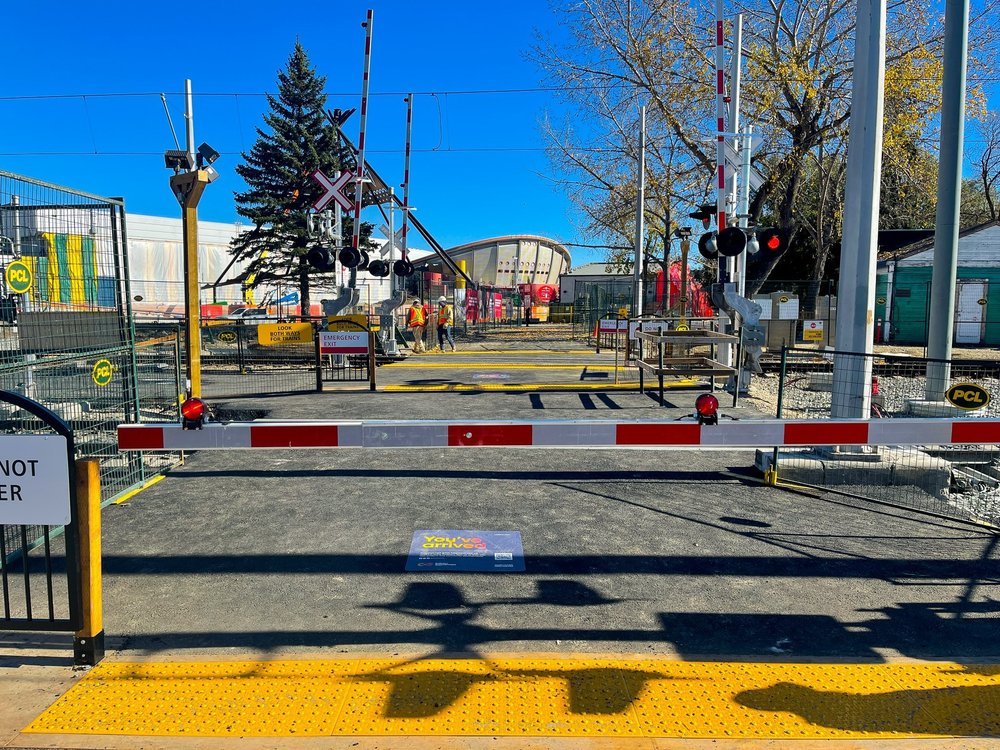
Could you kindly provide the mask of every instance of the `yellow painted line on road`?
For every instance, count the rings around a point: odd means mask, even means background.
[[[401,369],[418,369],[423,368],[456,369],[497,370],[504,369],[517,370],[540,369],[569,370],[614,371],[615,365],[560,364],[508,363],[485,363],[425,362],[415,363],[402,362],[383,365],[382,368]],[[633,369],[639,369],[619,366],[618,370]]]
[[[834,664],[669,661],[659,659],[519,657],[490,659],[394,658],[244,662],[103,663],[91,671],[23,731],[37,733],[182,737],[479,736],[552,737],[634,737],[694,739],[873,739],[1000,736],[1000,665],[962,665],[950,663]]]
[[[469,355],[512,355],[541,354],[574,355],[585,354],[596,355],[595,349],[564,350],[552,349],[541,349],[533,350],[523,349],[483,350],[468,350],[463,348],[461,351],[454,353],[460,356]],[[415,354],[410,356],[426,356],[441,355],[440,350],[435,347],[435,349],[421,354]]]
[[[146,489],[159,482],[165,479],[165,475],[161,474],[152,478],[139,487],[125,493],[113,501],[113,504],[122,504]]]
[[[391,385],[379,386],[379,390],[386,392],[438,392],[461,391],[548,391],[563,390],[571,391],[594,390],[636,390],[639,382],[623,383],[591,383],[575,382],[571,383],[497,384],[492,383],[474,384],[456,384],[452,383],[429,385]],[[664,384],[665,389],[697,386],[701,381],[687,380],[682,380]]]

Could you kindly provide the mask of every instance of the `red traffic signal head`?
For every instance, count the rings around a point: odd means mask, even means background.
[[[769,229],[757,230],[757,238],[759,245],[761,251],[773,256],[782,254],[787,248],[787,238],[784,231],[774,228],[767,228]]]
[[[306,255],[308,263],[319,271],[326,271],[333,270],[334,264],[333,251],[329,248],[321,245],[317,245],[310,249]]]
[[[707,204],[699,207],[698,210],[689,214],[690,217],[702,222],[704,228],[707,229],[710,227],[712,218],[717,212],[717,206]]]
[[[717,397],[709,393],[705,393],[698,396],[695,403],[696,415],[700,424],[717,424],[718,420],[718,411],[719,403]]]
[[[698,239],[698,250],[703,257],[709,260],[715,260],[718,256],[718,249],[715,232],[706,232]]]
[[[745,231],[739,227],[727,227],[718,234],[717,241],[717,245],[718,253],[726,257],[734,257],[739,255],[746,249],[747,243],[747,236]]]

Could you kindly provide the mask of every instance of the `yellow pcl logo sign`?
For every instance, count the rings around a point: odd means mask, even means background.
[[[113,375],[113,367],[110,361],[106,359],[102,359],[96,362],[92,370],[92,379],[95,384],[102,387],[108,385],[112,379]]]
[[[21,261],[14,261],[7,265],[5,272],[5,278],[7,285],[11,292],[20,294],[26,292],[31,288],[33,279],[31,270],[26,264]]]
[[[948,402],[961,409],[968,410],[976,410],[985,407],[990,401],[990,393],[980,386],[972,383],[959,383],[950,387],[945,395]]]

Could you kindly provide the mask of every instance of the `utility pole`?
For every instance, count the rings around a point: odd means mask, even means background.
[[[638,317],[642,315],[644,298],[643,293],[643,250],[645,229],[644,222],[645,184],[646,117],[646,106],[641,106],[640,111],[640,132],[638,170],[638,184],[636,214],[635,243],[634,288],[632,311],[632,317]]]
[[[966,84],[969,0],[946,0],[940,151],[934,248],[928,336],[928,358],[950,361],[952,353],[958,254]],[[950,384],[950,364],[943,362],[927,363],[925,393],[927,401],[940,401]]]
[[[886,35],[886,0],[858,0],[855,53],[847,161],[844,214],[836,338],[838,352],[871,353],[873,348],[875,281],[883,127],[883,107]],[[834,358],[832,404],[832,418],[866,418],[870,416],[872,360],[870,356],[855,356],[836,354]]]
[[[197,398],[201,397],[200,332],[200,297],[198,263],[198,228],[197,207],[205,188],[210,181],[209,171],[198,168],[195,154],[193,116],[193,100],[190,78],[185,81],[186,111],[186,171],[180,172],[178,166],[174,163],[175,173],[170,179],[170,187],[181,205],[184,258],[186,388],[189,397]]]

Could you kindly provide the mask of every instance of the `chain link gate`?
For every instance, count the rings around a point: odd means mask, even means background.
[[[316,382],[315,326],[312,322],[296,323],[248,323],[241,321],[211,321],[201,327],[202,395],[208,398],[230,398],[314,391]]]
[[[950,518],[1000,525],[1000,451],[995,444],[947,445],[924,442],[917,444],[879,447],[852,445],[758,452],[758,467],[778,469],[778,475],[795,483],[809,485]],[[783,347],[778,375],[752,379],[749,398],[763,411],[770,411],[783,420],[835,419],[833,405],[840,395],[868,391],[869,417],[894,424],[903,430],[918,419],[968,419],[971,423],[1000,417],[1000,361],[949,360],[949,391],[968,382],[982,390],[982,400],[971,407],[953,405],[945,391],[928,400],[926,390],[928,364],[944,361],[896,355],[839,352]],[[834,366],[838,359],[846,364],[844,381],[835,378]],[[869,383],[855,382],[861,373],[871,373]]]
[[[115,433],[118,424],[160,420],[174,417],[178,405],[173,387],[165,392],[159,382],[179,366],[173,348],[162,345],[136,350],[128,275],[126,216],[123,202],[0,171],[0,268],[3,286],[0,303],[0,388],[30,397],[50,409],[68,424],[76,436],[77,456],[99,459],[106,501],[139,485],[175,460],[173,456],[138,455],[130,459],[117,451]],[[3,432],[32,432],[31,423],[7,414]]]

